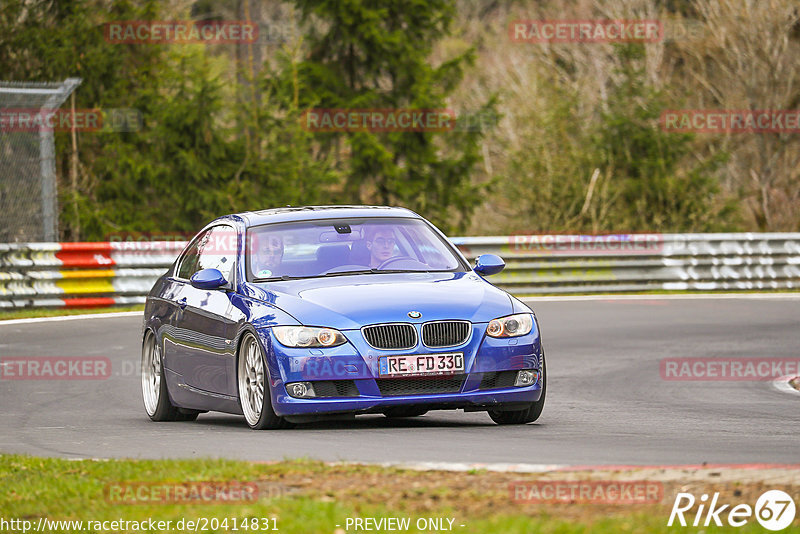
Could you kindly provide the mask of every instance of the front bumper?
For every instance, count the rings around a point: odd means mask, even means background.
[[[520,406],[537,401],[541,396],[541,371],[538,381],[531,386],[515,387],[507,380],[492,384],[491,376],[504,373],[507,378],[522,369],[540,370],[542,348],[537,324],[528,335],[515,338],[493,338],[485,336],[486,323],[475,323],[470,338],[462,346],[439,349],[431,349],[421,345],[406,351],[391,351],[374,349],[368,345],[358,329],[342,331],[349,341],[339,347],[320,349],[286,348],[277,342],[270,329],[259,330],[259,336],[264,347],[269,369],[271,398],[274,411],[280,416],[346,413],[374,413],[393,406],[423,405],[431,409],[447,409],[484,410]],[[387,392],[385,379],[380,377],[378,367],[381,356],[400,354],[431,354],[460,352],[464,354],[465,372],[459,375],[461,381],[458,386],[439,392],[430,387],[423,387],[424,393]],[[294,398],[287,393],[286,384],[297,382],[310,382],[314,384],[327,382],[347,385],[341,388],[343,395],[308,398]],[[435,379],[439,377],[415,377],[408,379],[395,377],[394,381]]]

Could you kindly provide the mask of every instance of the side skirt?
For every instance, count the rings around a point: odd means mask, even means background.
[[[170,399],[173,405],[181,408],[205,411],[216,411],[233,414],[242,415],[241,409],[239,405],[238,398],[226,395],[205,391],[186,384],[183,380],[182,376],[175,372],[165,368],[165,373]]]

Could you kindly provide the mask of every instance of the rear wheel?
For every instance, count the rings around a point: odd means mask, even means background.
[[[163,361],[160,348],[153,333],[149,330],[142,344],[141,380],[143,399],[146,411],[151,420],[160,422],[165,421],[187,421],[196,419],[199,412],[185,411],[193,413],[193,417],[187,416],[170,403],[166,382],[163,371]]]
[[[268,383],[268,373],[265,359],[260,346],[254,335],[249,332],[244,335],[238,355],[237,376],[239,402],[248,425],[255,430],[288,428],[292,426],[289,422],[275,414],[271,404],[271,398]]]
[[[530,404],[528,408],[522,410],[508,411],[493,410],[488,412],[489,415],[494,422],[501,425],[512,424],[524,424],[536,421],[541,415],[545,403],[547,378],[546,367],[544,352],[542,352],[541,378],[542,384],[541,395],[539,400]]]

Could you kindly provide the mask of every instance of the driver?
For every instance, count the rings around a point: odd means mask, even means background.
[[[374,226],[367,229],[366,236],[366,246],[370,253],[370,268],[376,268],[392,257],[396,241],[393,230],[388,227],[378,226]]]
[[[274,234],[264,234],[256,236],[254,244],[255,252],[255,260],[253,263],[253,271],[256,277],[261,278],[267,278],[275,275],[281,264],[284,251],[284,244],[281,236]]]

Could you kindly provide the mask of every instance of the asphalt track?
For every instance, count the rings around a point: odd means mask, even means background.
[[[539,317],[548,358],[548,400],[541,420],[526,426],[495,426],[485,413],[433,412],[413,420],[389,420],[380,415],[360,416],[354,420],[308,424],[291,430],[252,432],[241,417],[203,413],[196,422],[154,423],[147,418],[142,404],[138,374],[141,318],[132,316],[0,325],[0,358],[23,356],[107,356],[112,362],[112,376],[105,380],[0,380],[0,451],[64,457],[225,457],[254,460],[276,460],[295,457],[371,462],[481,462],[586,465],[629,465],[727,463],[800,463],[800,396],[778,392],[769,382],[751,381],[686,382],[662,380],[658,361],[668,357],[765,357],[798,358],[800,343],[800,296],[787,298],[615,299],[560,301],[528,299]]]

